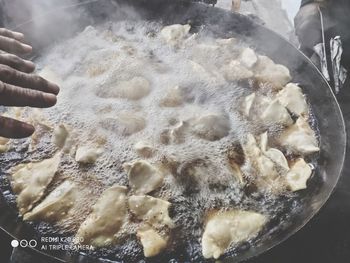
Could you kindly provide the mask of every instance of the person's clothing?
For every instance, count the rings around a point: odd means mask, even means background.
[[[325,46],[330,79],[330,85],[334,88],[335,81],[333,77],[331,55],[331,40],[340,35],[343,46],[343,53],[341,59],[341,63],[348,72],[348,77],[343,86],[336,95],[342,111],[345,122],[347,133],[347,151],[342,176],[337,187],[337,189],[333,196],[341,196],[346,199],[349,195],[350,175],[350,87],[350,4],[350,0],[325,0],[321,1],[311,0],[302,0],[301,9],[295,19],[296,32],[301,43],[301,48],[307,55],[312,56],[307,52],[313,49],[315,45],[322,42],[321,18],[320,14],[323,14]],[[332,206],[328,204],[328,207],[334,207],[334,201]],[[335,207],[334,211],[340,208]]]
[[[302,0],[301,2],[301,6],[303,6],[310,3],[323,3],[327,1],[328,0]]]
[[[338,98],[348,97],[350,92],[349,81],[345,82],[347,75],[350,75],[350,30],[348,29],[350,25],[350,1],[346,0],[303,0],[301,4],[301,8],[295,19],[295,26],[297,35],[301,44],[300,48],[307,56],[311,57],[313,61],[320,69],[336,93],[343,94]],[[343,88],[346,89],[345,95]]]
[[[321,7],[324,18],[324,22],[325,30],[330,34],[334,36],[340,35],[344,47],[343,54],[342,63],[345,68],[350,71],[350,18],[350,0],[303,0],[300,6],[304,7],[309,4],[318,3]],[[319,14],[309,14],[312,15],[319,16]],[[320,23],[319,26],[320,29]]]
[[[316,44],[322,42],[320,11],[324,15],[325,39],[328,67],[331,71],[331,66],[330,55],[331,51],[330,46],[330,40],[337,36],[341,37],[343,49],[341,63],[348,72],[348,77],[343,86],[336,95],[342,111],[345,122],[347,133],[347,150],[342,175],[336,188],[329,201],[320,213],[325,215],[318,219],[316,227],[326,229],[327,225],[340,224],[349,220],[350,213],[347,204],[344,200],[350,200],[350,193],[349,189],[350,185],[350,0],[303,0],[301,4],[301,8],[295,20],[296,32],[302,45],[301,49],[307,54]],[[334,242],[334,248],[338,244],[345,246],[350,228],[346,228],[337,233],[334,229],[322,233],[326,237],[331,237]],[[330,84],[334,89],[334,79],[330,78]],[[334,73],[330,72],[330,76]]]
[[[329,71],[332,71],[330,58],[331,56],[330,40],[337,36],[340,36],[343,44],[343,52],[341,60],[341,63],[348,72],[348,77],[343,86],[336,95],[342,111],[345,122],[347,133],[347,142],[348,140],[346,157],[343,169],[343,175],[340,179],[337,189],[333,196],[345,196],[342,198],[349,196],[350,174],[350,93],[350,0],[325,0],[321,1],[311,0],[302,0],[302,9],[307,10],[303,15],[296,18],[296,27],[299,38],[308,34],[315,38],[314,42],[321,41],[321,39],[317,39],[315,32],[320,32],[321,27],[320,20],[319,14],[315,13],[315,9],[311,10],[313,4],[317,2],[320,3],[320,10],[324,15],[326,52],[327,54]],[[334,88],[334,79],[330,72],[330,85]],[[317,23],[313,23],[307,22],[312,20]],[[302,38],[298,40],[305,43]]]

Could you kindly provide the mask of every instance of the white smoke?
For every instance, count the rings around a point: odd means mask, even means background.
[[[86,16],[82,10],[78,8],[70,8],[68,7],[76,6],[80,3],[89,1],[69,0],[63,0],[59,1],[53,0],[34,0],[30,1],[26,0],[3,0],[5,19],[4,23],[5,27],[24,33],[28,43],[33,45],[35,50],[38,50],[55,40],[65,37],[78,29],[79,24],[77,21],[82,22],[82,17]]]
[[[140,17],[133,10],[124,6],[122,8],[115,2],[108,0],[30,0],[3,0],[4,11],[5,15],[5,27],[24,33],[29,43],[33,45],[34,49],[38,51],[49,44],[59,41],[73,35],[76,32],[80,32],[85,27],[94,23],[92,17],[98,17],[105,12],[111,20],[117,20],[127,16],[138,19]]]

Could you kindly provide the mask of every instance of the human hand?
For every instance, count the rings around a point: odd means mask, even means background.
[[[32,52],[32,47],[23,43],[24,39],[23,34],[0,28],[0,48],[3,52],[0,55],[0,105],[5,106],[13,106],[22,107],[26,106],[42,108],[54,106],[57,100],[56,97],[59,91],[59,87],[55,84],[51,83],[37,75],[31,73],[35,70],[35,65],[30,61],[25,60],[19,57],[19,55],[24,55]],[[34,131],[34,126],[9,118],[0,116],[0,136],[8,138],[22,138],[30,136]]]

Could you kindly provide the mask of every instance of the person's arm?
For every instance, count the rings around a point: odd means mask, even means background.
[[[307,4],[317,2],[314,0],[302,0],[301,3],[301,7]]]
[[[301,7],[294,20],[296,34],[300,43],[300,48],[306,55],[311,56],[314,52],[314,46],[322,42],[322,35],[321,20],[319,11],[320,3],[319,1],[311,0],[303,0],[301,6]]]
[[[31,46],[24,44],[24,38],[23,34],[11,31],[4,28],[0,28],[0,106],[15,106],[22,107],[26,106],[43,108],[52,106],[56,104],[56,96],[59,91],[59,87],[32,73],[36,66],[30,61],[24,60],[18,56],[30,53],[33,50]],[[34,131],[34,127],[28,124],[12,119],[6,117],[0,116],[0,136],[8,138],[21,138],[30,136]]]

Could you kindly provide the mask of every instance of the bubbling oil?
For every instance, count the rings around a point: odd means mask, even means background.
[[[253,126],[238,114],[238,101],[247,91],[239,85],[220,80],[193,69],[192,59],[201,60],[211,58],[214,63],[235,55],[224,49],[211,55],[198,51],[195,40],[178,49],[165,44],[158,33],[161,29],[160,24],[128,21],[97,27],[87,27],[82,33],[52,48],[39,60],[39,65],[49,68],[63,80],[57,104],[54,108],[45,110],[46,115],[53,124],[63,123],[74,131],[79,131],[79,145],[95,143],[100,137],[107,141],[104,146],[104,154],[93,168],[99,171],[95,175],[108,186],[120,182],[120,177],[126,175],[107,167],[109,163],[128,162],[140,159],[133,148],[138,141],[146,141],[152,144],[156,152],[150,161],[155,164],[165,157],[176,158],[179,163],[205,157],[218,167],[226,167],[225,150],[235,141],[239,141],[248,132],[252,132]],[[220,140],[209,141],[199,138],[189,131],[184,132],[182,143],[163,144],[159,138],[163,131],[172,129],[181,122],[188,122],[206,114],[217,114],[229,118],[229,134]],[[140,76],[148,80],[151,88],[150,93],[142,99],[134,100],[99,95],[99,90],[111,90],[121,81]],[[128,136],[115,132],[112,121],[121,113],[133,113],[145,119],[145,128]],[[177,107],[160,107],[160,101],[168,91],[176,86],[180,87],[183,97],[183,103]],[[208,47],[215,40],[207,39]],[[107,120],[104,125],[100,125],[102,120]],[[108,26],[111,30],[102,30]]]
[[[167,46],[159,33],[162,27],[159,23],[123,21],[93,27],[89,26],[81,33],[52,47],[38,60],[39,68],[50,68],[62,81],[57,106],[43,110],[45,116],[53,125],[65,124],[75,136],[77,145],[94,145],[102,141],[103,154],[94,165],[82,168],[67,157],[60,169],[65,176],[79,182],[85,181],[88,173],[99,183],[92,183],[96,189],[88,195],[93,197],[80,200],[88,207],[91,207],[103,190],[114,184],[129,186],[127,175],[123,168],[124,163],[142,159],[134,149],[134,145],[141,141],[149,142],[154,149],[154,155],[147,160],[153,164],[165,168],[165,181],[163,186],[151,195],[171,201],[170,215],[177,226],[171,237],[169,251],[184,250],[192,259],[200,260],[200,242],[207,212],[212,210],[236,208],[253,209],[272,217],[284,209],[284,205],[272,194],[257,194],[247,197],[238,181],[229,168],[227,158],[227,150],[235,143],[241,143],[247,133],[258,135],[263,128],[258,124],[249,122],[240,113],[240,99],[252,92],[249,83],[228,82],[218,73],[221,66],[236,57],[243,45],[235,43],[220,46],[215,39],[211,38],[200,32],[185,39],[180,46]],[[191,131],[191,124],[195,119],[206,115],[224,116],[229,126],[228,133],[220,139],[210,140],[203,139]],[[108,96],[99,94],[115,89],[119,82],[142,77],[150,84],[150,93],[139,99],[130,99],[120,96]],[[135,236],[137,224],[130,223],[124,232],[125,243],[109,251],[119,259],[129,259],[133,261],[139,258],[142,252]],[[118,116],[125,113],[142,117],[145,122],[144,128],[126,135],[114,129],[119,127]],[[160,102],[173,87],[179,87],[182,102],[175,107],[160,106]],[[181,138],[164,138],[182,124]],[[71,220],[64,225],[71,233],[76,229],[76,223]],[[39,142],[37,149],[46,148],[48,139]],[[82,219],[87,217],[89,210],[82,213]],[[46,158],[43,150],[41,158]],[[127,123],[124,129],[130,129]],[[36,158],[40,159],[40,150]],[[271,126],[271,130],[279,129]]]

